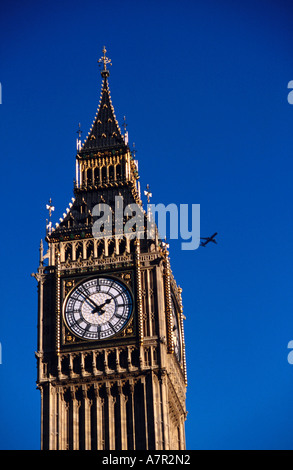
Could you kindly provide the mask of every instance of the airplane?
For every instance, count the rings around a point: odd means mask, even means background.
[[[203,237],[199,238],[202,240],[206,240],[205,241],[200,243],[200,246],[205,246],[208,244],[206,243],[212,242],[216,244],[218,243],[216,242],[218,241],[214,240],[214,238],[217,234],[217,232],[215,233],[210,237],[205,238]]]

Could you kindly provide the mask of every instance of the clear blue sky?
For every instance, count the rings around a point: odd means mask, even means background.
[[[29,275],[37,270],[39,243],[45,232],[46,204],[51,196],[56,209],[52,221],[58,222],[73,194],[76,129],[80,121],[85,138],[95,114],[100,94],[101,81],[97,61],[105,44],[112,63],[110,81],[111,94],[118,121],[122,125],[124,114],[127,119],[130,143],[135,142],[142,188],[149,182],[153,195],[152,203],[196,203],[201,205],[201,236],[218,232],[218,244],[190,252],[181,250],[179,241],[170,241],[170,249],[173,274],[183,289],[188,375],[186,432],[188,449],[293,449],[292,423],[293,419],[293,366],[287,362],[287,343],[293,339],[293,263],[292,240],[293,106],[287,102],[287,83],[293,79],[293,59],[292,2],[276,1],[183,0],[113,1],[21,1],[1,1],[0,30],[0,81],[2,85],[2,103],[0,107],[1,167],[1,268],[2,284],[0,330],[2,361],[0,368],[0,449],[38,449],[40,437],[40,396],[36,389],[37,299],[36,281]]]

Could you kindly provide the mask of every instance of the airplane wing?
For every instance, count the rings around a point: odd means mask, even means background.
[[[210,237],[200,237],[201,240],[205,240],[205,241],[200,243],[200,246],[206,246],[207,243],[212,242],[216,244],[218,243],[216,242],[218,241],[214,240],[214,238],[217,234],[217,232],[215,233]]]

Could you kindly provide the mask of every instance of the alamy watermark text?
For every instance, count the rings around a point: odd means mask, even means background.
[[[115,204],[114,209],[109,205],[105,203],[100,203],[94,206],[92,213],[93,217],[98,219],[94,221],[92,232],[95,238],[101,238],[113,236],[113,228],[116,237],[121,237],[154,239],[156,234],[156,227],[157,227],[159,238],[182,239],[181,246],[182,250],[194,250],[198,248],[200,243],[200,204],[183,204],[177,205],[172,203],[166,206],[161,203],[156,205],[152,204],[147,204],[147,212],[144,211],[141,205],[135,203],[131,203],[124,206],[124,201],[122,196],[115,196]]]

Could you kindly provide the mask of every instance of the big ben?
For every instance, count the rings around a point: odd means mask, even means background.
[[[186,389],[186,367],[181,288],[177,285],[171,269],[168,245],[162,240],[154,222],[150,234],[148,228],[151,214],[143,208],[139,183],[138,165],[128,143],[127,133],[121,131],[116,118],[109,88],[109,60],[104,49],[100,60],[102,81],[100,101],[93,123],[84,142],[77,140],[76,171],[72,198],[59,223],[54,227],[48,222],[46,238],[47,251],[41,241],[39,269],[35,275],[38,282],[38,309],[37,386],[41,394],[41,450],[169,450],[185,449]],[[138,231],[134,224],[131,231],[125,229],[131,224],[131,210],[134,206],[139,208],[141,224]]]

